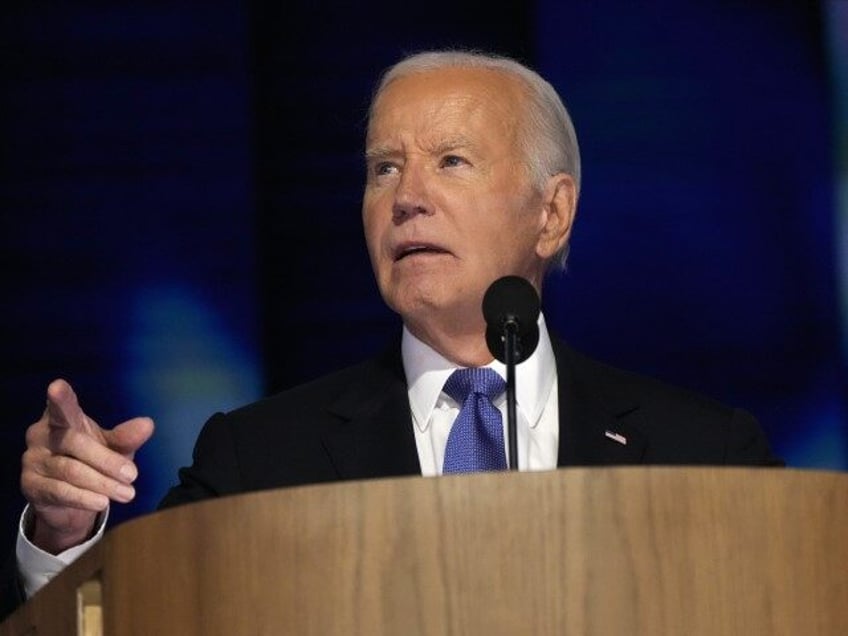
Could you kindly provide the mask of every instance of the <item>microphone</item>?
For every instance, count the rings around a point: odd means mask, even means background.
[[[534,351],[539,341],[538,318],[540,310],[540,299],[535,289],[526,279],[516,276],[507,276],[499,279],[490,285],[483,298],[482,309],[487,326],[486,333],[487,346],[494,357],[507,366],[507,407],[508,465],[510,470],[518,470],[516,397],[515,392],[515,372],[517,364],[527,359]]]
[[[540,311],[540,299],[534,287],[524,278],[517,276],[505,276],[492,283],[484,295],[482,306],[483,315],[487,324],[486,337],[487,346],[494,357],[503,363],[507,363],[506,338],[506,331],[514,331],[516,335],[515,364],[523,362],[534,352],[540,338],[537,321]]]

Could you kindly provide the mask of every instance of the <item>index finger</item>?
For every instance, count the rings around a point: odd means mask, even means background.
[[[77,397],[70,385],[65,380],[56,379],[47,388],[47,402],[46,413],[48,417],[48,425],[52,428],[74,428],[84,431],[86,419],[79,405]]]

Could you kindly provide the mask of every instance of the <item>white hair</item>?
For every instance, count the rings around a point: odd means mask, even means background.
[[[533,70],[508,57],[475,51],[453,50],[420,52],[407,57],[388,69],[381,78],[373,95],[369,112],[369,128],[375,103],[386,86],[396,79],[413,74],[449,68],[484,68],[509,74],[520,79],[525,86],[528,98],[527,107],[524,111],[524,124],[520,141],[531,180],[536,187],[541,190],[549,177],[562,172],[572,176],[579,197],[581,178],[581,172],[579,148],[573,124],[566,108],[553,86]],[[552,263],[564,269],[570,247],[567,242],[552,259]]]

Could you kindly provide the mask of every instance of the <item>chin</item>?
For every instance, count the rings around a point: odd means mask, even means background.
[[[422,326],[438,326],[441,331],[451,331],[470,322],[477,323],[483,321],[481,305],[481,300],[471,299],[471,303],[467,296],[459,297],[455,295],[441,294],[432,294],[405,295],[397,300],[396,305],[389,305],[403,318],[405,323]]]
[[[442,305],[437,297],[431,294],[410,293],[413,291],[408,289],[393,295],[387,299],[387,303],[391,309],[403,317],[405,321],[412,320],[419,322],[423,319],[425,320],[441,309]]]

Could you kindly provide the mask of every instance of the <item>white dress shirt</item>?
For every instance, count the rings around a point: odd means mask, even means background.
[[[457,367],[414,336],[404,327],[402,342],[402,357],[408,384],[408,392],[420,465],[424,476],[440,476],[448,434],[461,406],[442,391],[445,381]],[[516,398],[519,469],[524,470],[544,470],[556,468],[559,432],[556,366],[549,335],[541,314],[539,320],[540,339],[536,351],[516,368]],[[16,559],[27,599],[102,537],[109,512],[100,516],[94,536],[86,542],[54,556],[38,548],[27,539],[25,530],[30,521],[31,512],[28,505],[21,517],[16,547]],[[494,405],[502,412],[505,427],[504,438],[507,445],[506,422],[506,398],[505,393],[494,400]],[[505,379],[506,366],[496,360],[487,365]]]
[[[56,555],[51,554],[42,550],[30,542],[26,535],[26,529],[31,523],[32,512],[28,504],[21,517],[16,547],[16,559],[26,598],[30,597],[66,567],[72,563],[98,541],[103,535],[108,517],[109,509],[100,514],[96,522],[96,532],[92,538],[81,544],[68,549]]]
[[[459,367],[449,361],[404,328],[402,342],[402,357],[408,385],[408,393],[420,466],[424,476],[441,475],[448,435],[461,406],[442,390],[449,376]],[[544,318],[539,315],[539,343],[535,351],[528,359],[516,367],[516,398],[518,453],[518,465],[521,470],[549,470],[557,467],[559,428],[557,377],[555,360]],[[506,430],[506,393],[492,401],[503,415],[505,445],[509,445]],[[488,366],[506,380],[506,366],[494,359]]]

